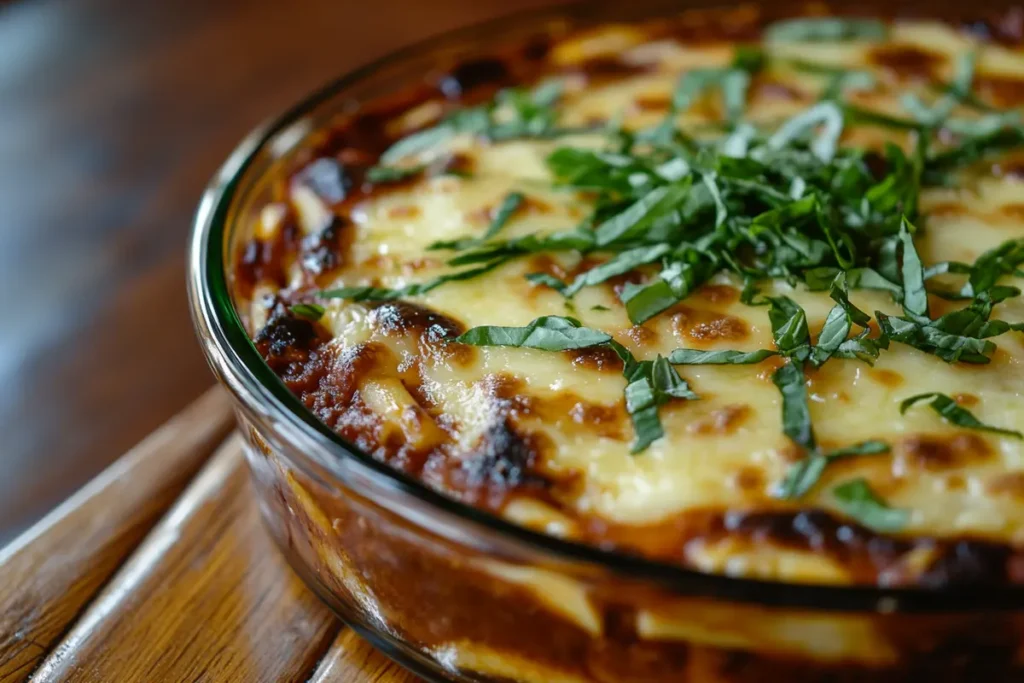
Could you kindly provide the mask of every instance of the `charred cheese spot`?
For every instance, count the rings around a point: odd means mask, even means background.
[[[580,425],[582,429],[592,430],[604,437],[622,440],[629,438],[627,416],[622,406],[611,406],[595,405],[583,400],[576,400],[567,413],[575,424]],[[564,403],[553,405],[556,416],[561,414]]]
[[[413,337],[416,341],[420,357],[432,364],[449,360],[464,364],[470,362],[476,352],[473,347],[455,343],[452,341],[466,330],[464,326],[451,318],[423,306],[405,301],[391,301],[379,304],[371,310],[368,320],[369,325],[382,335],[402,338]]]
[[[973,433],[961,433],[945,435],[915,435],[902,440],[897,449],[898,469],[911,471],[915,469],[939,470],[965,467],[986,460],[992,456],[992,449],[985,439]]]
[[[400,205],[388,209],[388,214],[390,218],[417,218],[421,213],[420,208],[414,205]]]
[[[571,271],[565,267],[557,260],[548,254],[531,255],[527,260],[529,264],[529,272],[534,273],[542,273],[553,277],[559,280],[565,281],[569,279]]]
[[[763,490],[766,484],[764,473],[760,470],[753,467],[744,467],[736,473],[733,478],[733,482],[736,487],[747,492],[753,492]]]
[[[1004,215],[1016,220],[1024,219],[1024,204],[1006,204],[1001,207],[1000,210]],[[1015,177],[1018,177],[1024,178],[1024,173],[1018,176],[1014,173]]]
[[[451,99],[460,99],[470,92],[484,87],[496,88],[509,83],[511,74],[507,66],[502,60],[495,58],[483,58],[461,63],[440,81],[439,86],[442,92]]]
[[[299,258],[303,271],[309,275],[314,283],[320,284],[327,281],[331,274],[344,263],[353,235],[351,227],[342,219],[335,217],[328,226],[318,233],[303,238]]]
[[[741,404],[724,406],[723,408],[713,411],[709,415],[690,424],[687,428],[689,432],[699,435],[721,435],[734,433],[737,428],[747,419],[751,416],[752,410],[750,406]]]
[[[646,112],[655,112],[660,113],[667,112],[671,106],[671,97],[667,94],[641,94],[634,99],[633,104],[638,110]]]
[[[282,218],[281,224],[277,226],[269,239],[254,237],[244,244],[236,254],[234,273],[234,283],[240,295],[247,298],[251,296],[257,284],[266,283],[280,288],[286,286],[288,279],[287,269],[294,258],[300,235],[293,213],[287,212]]]
[[[1000,107],[1020,107],[1024,102],[1024,76],[986,74],[980,76],[974,85],[982,97]]]
[[[1024,472],[1008,472],[994,477],[989,480],[986,487],[987,491],[994,495],[1005,495],[1024,500]]]
[[[930,216],[947,218],[951,217],[962,216],[969,213],[969,209],[964,204],[956,202],[944,202],[944,203],[932,205],[928,212]]]
[[[621,359],[611,348],[600,346],[566,351],[565,353],[569,356],[574,367],[583,368],[605,372],[621,373],[624,364]]]
[[[885,70],[894,78],[902,80],[915,78],[925,80],[934,79],[939,69],[946,63],[946,56],[940,53],[930,51],[920,46],[909,44],[884,44],[871,50],[868,56],[869,62]]]
[[[867,371],[868,376],[880,384],[889,388],[898,388],[904,384],[904,378],[898,371],[881,368],[873,368]]]
[[[679,341],[698,345],[721,341],[728,342],[738,341],[747,337],[749,333],[748,327],[744,321],[731,315],[679,305],[671,318],[672,331]]]
[[[541,458],[540,449],[544,439],[537,434],[529,435],[520,434],[507,420],[493,426],[482,435],[471,451],[460,458],[457,463],[450,463],[451,468],[447,473],[447,484],[466,501],[495,509],[499,508],[511,493],[527,491],[540,493],[552,488],[552,482],[537,471]]]
[[[625,331],[625,336],[629,338],[635,345],[641,347],[653,344],[658,338],[658,332],[647,325],[634,325]]]
[[[711,304],[716,305],[725,305],[734,303],[739,300],[739,291],[734,287],[729,285],[707,284],[699,288],[695,295]]]

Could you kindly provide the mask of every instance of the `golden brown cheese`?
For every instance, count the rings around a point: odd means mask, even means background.
[[[472,348],[448,342],[462,331],[478,325],[524,325],[542,315],[574,315],[586,326],[606,331],[642,360],[680,348],[753,350],[773,347],[766,310],[739,302],[740,281],[722,273],[685,301],[639,326],[632,326],[618,297],[617,280],[579,291],[570,310],[560,294],[523,278],[534,271],[568,277],[591,266],[572,252],[523,257],[471,280],[449,283],[405,302],[361,303],[325,299],[326,315],[316,324],[290,319],[282,304],[321,288],[360,285],[396,288],[450,271],[443,252],[427,250],[432,242],[482,235],[504,195],[515,190],[529,197],[503,230],[503,238],[571,229],[589,212],[589,197],[554,187],[544,160],[557,146],[601,147],[603,134],[580,134],[554,139],[488,143],[463,134],[398,163],[471,168],[470,175],[429,173],[387,188],[332,201],[312,182],[284,183],[279,202],[264,207],[238,281],[249,281],[247,319],[271,365],[323,421],[376,457],[419,477],[429,485],[539,531],[719,573],[806,582],[943,583],[959,569],[944,564],[951,553],[973,554],[993,570],[968,580],[1024,581],[1011,559],[1024,545],[1024,442],[952,427],[924,408],[899,415],[900,400],[930,390],[954,395],[985,423],[1018,428],[1024,423],[1024,337],[1005,334],[990,365],[952,364],[896,343],[873,366],[837,358],[807,375],[812,417],[821,446],[831,449],[874,438],[892,444],[888,455],[849,459],[828,469],[821,483],[799,502],[779,501],[772,493],[799,455],[781,432],[780,395],[771,380],[774,360],[751,366],[684,366],[679,369],[701,399],[670,404],[660,411],[666,434],[641,454],[630,454],[632,428],[624,407],[620,361],[598,349],[559,353],[517,348]],[[570,127],[619,118],[625,127],[639,130],[663,119],[678,75],[692,68],[726,66],[732,55],[732,44],[698,44],[615,25],[564,40],[550,52],[543,70],[564,79],[559,122]],[[1014,107],[1024,93],[1024,55],[931,21],[895,23],[886,43],[765,43],[768,56],[871,71],[880,85],[850,96],[860,106],[902,116],[899,94],[951,78],[957,56],[978,48],[979,91]],[[916,244],[926,265],[944,260],[969,261],[1007,239],[1024,236],[1024,185],[997,163],[979,164],[962,188],[926,190],[920,201],[929,225]],[[751,87],[746,117],[770,126],[806,108],[816,100],[826,81],[772,60]],[[832,483],[862,475],[891,506],[911,511],[907,528],[867,553],[875,535],[845,520],[830,492]],[[814,336],[833,305],[827,294],[776,282],[764,292],[788,295],[804,307]],[[408,111],[396,110],[385,122],[393,137],[434,122],[448,104],[430,97]],[[847,127],[842,143],[876,148],[886,141],[909,145],[906,135],[881,128]],[[708,94],[678,119],[685,131],[722,119],[719,97]],[[862,310],[901,313],[884,292],[859,290],[850,299]],[[998,304],[994,317],[1024,321],[1024,299]],[[614,76],[595,76],[595,60],[615,60]],[[272,311],[265,303],[264,293],[278,294]]]

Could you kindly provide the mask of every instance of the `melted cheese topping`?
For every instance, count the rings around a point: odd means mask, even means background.
[[[831,449],[874,438],[892,444],[892,454],[851,459],[827,469],[821,483],[799,502],[782,502],[771,495],[794,461],[793,448],[782,433],[780,395],[771,381],[772,361],[750,366],[679,366],[701,400],[670,403],[660,411],[666,435],[637,456],[630,453],[632,429],[624,412],[622,373],[574,361],[570,354],[515,348],[479,348],[468,354],[428,356],[408,335],[381,328],[371,305],[330,299],[322,323],[330,332],[337,359],[370,342],[390,349],[397,362],[359,377],[359,399],[387,427],[388,438],[419,447],[451,439],[451,458],[468,457],[507,408],[509,398],[493,391],[494,377],[512,378],[518,395],[554,409],[520,411],[515,429],[541,439],[541,460],[533,467],[563,485],[542,501],[512,493],[499,510],[515,522],[566,538],[600,536],[593,528],[633,529],[641,552],[646,531],[662,529],[705,511],[821,509],[843,517],[829,491],[835,482],[862,475],[889,505],[911,511],[903,536],[975,537],[1024,546],[1024,442],[955,428],[922,407],[900,416],[899,401],[915,394],[934,391],[956,396],[984,423],[1013,428],[1024,425],[1024,337],[1011,333],[997,339],[999,349],[989,366],[950,364],[908,346],[894,343],[872,367],[855,360],[834,359],[807,376],[811,413],[820,444]],[[426,249],[432,242],[482,235],[506,193],[519,190],[529,199],[504,229],[502,238],[572,229],[590,211],[586,196],[554,188],[544,160],[557,146],[602,146],[602,135],[489,144],[463,135],[401,162],[424,164],[457,153],[473,161],[470,177],[429,176],[370,197],[351,210],[353,236],[344,266],[333,272],[328,287],[362,285],[398,287],[449,272],[444,253]],[[642,360],[680,348],[753,350],[773,347],[766,309],[738,302],[739,281],[722,274],[680,305],[634,328],[610,284],[586,288],[576,294],[571,312],[560,294],[523,279],[543,265],[572,272],[581,257],[565,253],[517,259],[483,276],[444,285],[411,301],[469,328],[482,325],[524,325],[542,315],[572,315],[589,327],[605,330]],[[567,126],[620,117],[628,128],[642,128],[660,122],[679,74],[691,68],[728,65],[731,45],[688,46],[667,38],[649,41],[637,30],[615,27],[559,44],[551,58],[563,67],[607,54],[645,70],[604,83],[568,76],[559,120]],[[1007,239],[1024,236],[1022,185],[1010,172],[999,176],[979,167],[976,179],[960,188],[927,190],[920,200],[929,225],[916,241],[925,265],[944,260],[969,261]],[[888,43],[766,44],[769,55],[873,72],[880,86],[849,95],[858,105],[903,116],[899,93],[924,87],[899,69],[898,51],[926,54],[935,76],[949,80],[956,56],[976,47],[968,37],[940,23],[895,24]],[[849,582],[853,576],[840,560],[808,550],[733,538],[693,540],[678,548],[676,561],[709,571],[801,581]],[[755,122],[775,123],[812,105],[826,81],[772,61],[751,88],[746,117]],[[979,52],[979,81],[992,75],[1024,81],[1024,55],[986,45]],[[826,294],[776,282],[763,291],[789,296],[805,308],[815,336],[833,304]],[[907,146],[905,136],[882,128],[847,128],[842,143],[875,146],[889,140]],[[721,117],[718,96],[711,94],[678,118],[684,131]],[[302,227],[322,224],[324,207],[310,192],[290,197]],[[885,292],[858,290],[849,297],[861,310],[901,313]],[[997,305],[993,318],[1024,321],[1024,298]],[[410,392],[399,378],[411,364],[418,364],[418,391]],[[266,234],[278,213],[270,209],[258,228]],[[254,300],[253,321],[267,318],[259,300]],[[292,284],[298,288],[303,280],[296,264]],[[657,631],[659,622],[651,617],[645,627]],[[1006,284],[1024,285],[1020,278],[1006,278]],[[949,304],[933,298],[936,312]],[[594,414],[613,416],[600,424]]]

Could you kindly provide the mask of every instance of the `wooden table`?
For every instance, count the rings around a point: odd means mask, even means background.
[[[59,681],[137,683],[190,681],[256,683],[411,683],[420,680],[389,661],[335,619],[290,570],[262,526],[237,435],[231,434],[232,420],[226,395],[216,388],[147,439],[0,553],[0,683],[54,683]]]
[[[331,77],[426,35],[522,8],[547,4],[547,0],[305,0],[297,3],[274,0],[77,0],[24,0],[0,4],[0,292],[0,432],[5,436],[0,459],[0,545],[57,504],[202,391],[211,381],[192,336],[184,292],[184,247],[191,217],[203,185],[245,132]]]

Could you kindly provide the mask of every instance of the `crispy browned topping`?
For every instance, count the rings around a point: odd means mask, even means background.
[[[872,368],[866,372],[870,378],[887,387],[892,388],[896,388],[903,385],[905,380],[901,374],[895,371],[881,368]]]
[[[725,314],[702,309],[695,309],[681,304],[676,307],[677,312],[671,316],[672,331],[684,345],[700,345],[710,342],[743,340],[749,333],[747,324],[741,319]]]
[[[987,483],[986,490],[990,493],[996,495],[1007,495],[1024,500],[1024,472],[1010,472],[995,476]]]
[[[572,350],[564,352],[571,357],[573,366],[612,373],[621,373],[623,365],[622,361],[614,351],[607,347],[588,347],[581,349]]]
[[[1018,107],[1024,104],[1024,78],[1008,75],[983,74],[977,80],[976,87],[981,95],[998,106],[1005,107]]]
[[[928,80],[934,79],[938,69],[947,61],[944,55],[929,51],[916,45],[884,44],[872,49],[868,59],[875,64],[888,70],[894,78],[902,79],[913,78]]]
[[[696,295],[711,304],[723,306],[734,303],[739,300],[740,292],[734,287],[730,285],[725,285],[705,284],[697,290]]]
[[[750,406],[744,404],[726,405],[720,409],[713,411],[705,417],[690,424],[688,428],[689,432],[700,435],[724,435],[734,433],[738,427],[751,416],[752,410]]]
[[[943,435],[916,435],[905,438],[896,448],[897,456],[909,465],[929,470],[938,470],[962,467],[990,458],[993,450],[985,439],[973,433],[958,433]]]

